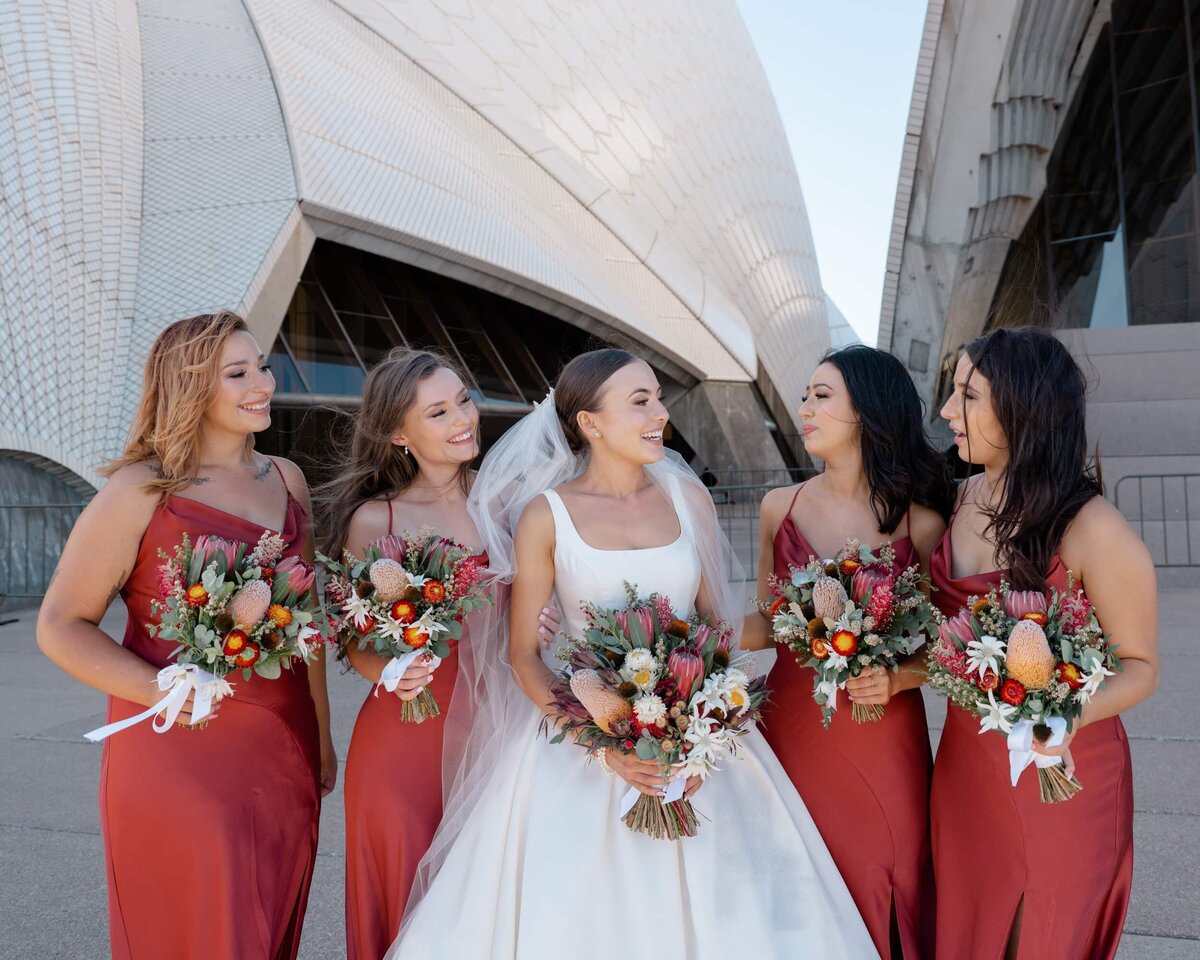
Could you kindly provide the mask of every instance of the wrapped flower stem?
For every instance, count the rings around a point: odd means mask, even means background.
[[[1061,764],[1049,767],[1038,767],[1038,775],[1040,794],[1040,798],[1043,803],[1057,803],[1066,801],[1071,799],[1083,789],[1082,785],[1073,775],[1068,778]]]
[[[690,801],[683,799],[665,803],[654,797],[642,793],[622,821],[632,830],[646,834],[653,838],[675,840],[696,835],[698,823],[695,811]]]
[[[416,697],[402,702],[401,713],[401,721],[409,723],[420,723],[427,719],[439,716],[441,712],[435,699],[426,686]]]
[[[885,714],[885,704],[867,704],[853,703],[851,712],[853,720],[858,723],[869,723],[881,721]]]

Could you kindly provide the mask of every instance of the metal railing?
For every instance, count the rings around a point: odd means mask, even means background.
[[[0,612],[35,605],[43,597],[70,531],[85,505],[59,503],[52,504],[0,505]]]
[[[1140,474],[1123,476],[1114,487],[1114,500],[1116,507],[1135,528],[1147,546],[1157,567],[1200,567],[1200,474],[1172,473],[1168,474]]]
[[[740,562],[744,579],[751,582],[757,579],[760,502],[771,489],[796,483],[814,475],[816,471],[812,468],[781,469],[751,469],[706,472],[702,477],[713,498],[722,528],[732,545],[735,554]]]

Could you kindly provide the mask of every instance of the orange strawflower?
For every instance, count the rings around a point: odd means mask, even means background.
[[[404,637],[405,643],[414,648],[418,648],[424,646],[430,638],[428,634],[424,633],[417,625],[413,625],[406,628],[404,632]]]
[[[257,647],[252,644],[248,644],[244,650],[237,657],[235,662],[238,667],[246,668],[251,666],[256,662],[259,657],[259,651]]]
[[[201,584],[195,584],[187,588],[186,595],[186,601],[189,606],[196,607],[200,607],[206,604],[209,598],[209,594]]]
[[[400,623],[409,623],[416,618],[416,608],[411,602],[402,599],[395,602],[390,609],[390,614],[393,619]]]
[[[858,639],[850,630],[838,630],[831,637],[830,642],[833,649],[842,656],[847,657],[851,656],[857,652],[858,648]]]
[[[231,631],[226,635],[223,650],[224,655],[231,656],[240,654],[246,646],[248,641],[248,635],[242,630],[235,629]]]
[[[445,599],[447,592],[443,583],[435,579],[431,579],[424,584],[421,590],[421,594],[426,601],[431,604],[438,603]]]
[[[291,611],[285,606],[278,604],[271,604],[268,609],[267,616],[277,627],[281,629],[285,628],[291,624],[293,619]]]
[[[813,656],[819,660],[823,660],[829,657],[831,651],[829,645],[824,639],[818,638],[812,638],[810,641],[810,648]]]

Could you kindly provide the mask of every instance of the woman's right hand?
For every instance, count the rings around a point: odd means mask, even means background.
[[[661,798],[667,782],[662,764],[655,760],[642,760],[632,753],[626,753],[610,748],[605,752],[605,759],[609,768],[619,777],[645,795]]]
[[[195,688],[189,691],[188,696],[183,705],[180,709],[175,721],[176,725],[183,727],[192,727],[192,713],[194,708]],[[217,699],[211,703],[209,711],[199,723],[203,724],[216,716],[220,708],[221,701]],[[145,705],[150,706],[162,699],[163,695],[156,687],[154,696],[150,703]]]
[[[432,658],[428,656],[420,656],[408,668],[401,677],[394,693],[400,699],[406,701],[414,699],[428,686],[431,681],[433,674]]]

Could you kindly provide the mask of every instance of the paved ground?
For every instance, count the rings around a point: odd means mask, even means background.
[[[33,612],[25,612],[0,630],[0,752],[0,932],[0,958],[18,960],[90,960],[107,956],[106,914],[102,852],[95,802],[100,748],[81,739],[80,733],[102,722],[103,698],[63,675],[38,653],[33,638]],[[1162,594],[1163,677],[1157,696],[1127,716],[1136,776],[1136,862],[1133,900],[1121,953],[1122,960],[1179,960],[1200,956],[1200,917],[1195,894],[1195,874],[1200,865],[1200,740],[1196,704],[1200,694],[1200,646],[1194,641],[1200,618],[1200,591],[1169,590]],[[325,806],[318,864],[301,954],[303,960],[332,960],[343,956],[342,913],[342,806],[340,786]],[[368,687],[354,676],[333,675],[330,680],[338,754],[344,757],[355,712]],[[119,636],[123,615],[114,609],[105,624]],[[935,728],[942,713],[934,708]]]

